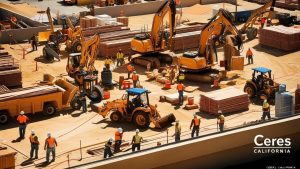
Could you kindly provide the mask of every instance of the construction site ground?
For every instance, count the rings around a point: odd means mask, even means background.
[[[26,130],[26,139],[19,142],[12,142],[19,137],[18,124],[14,121],[6,125],[0,126],[0,141],[8,147],[12,147],[19,152],[16,157],[17,168],[31,168],[35,167],[62,168],[68,166],[68,155],[70,160],[69,163],[72,166],[90,161],[102,159],[103,155],[98,155],[92,156],[86,153],[87,149],[103,146],[110,137],[114,138],[114,133],[118,127],[122,127],[124,130],[123,140],[130,141],[135,133],[135,125],[124,122],[116,124],[110,122],[110,118],[104,119],[99,115],[91,111],[89,106],[87,114],[80,111],[70,111],[68,110],[59,112],[53,117],[46,117],[42,115],[33,115],[29,116],[30,120]],[[244,71],[236,71],[228,72],[228,74],[236,83],[235,87],[242,91],[246,80],[250,78],[252,73],[251,68],[259,66],[271,68],[276,82],[287,84],[287,90],[293,92],[295,91],[297,83],[300,83],[300,50],[292,53],[287,53],[271,48],[259,46],[258,39],[255,39],[244,43],[244,49],[241,54],[245,56],[246,50],[251,47],[254,54],[254,65],[245,65]],[[201,117],[201,124],[200,135],[217,132],[217,122],[216,117],[205,113],[200,113],[199,110],[184,110],[183,106],[179,107],[175,107],[168,103],[160,103],[158,98],[162,95],[176,93],[176,86],[172,84],[172,89],[168,90],[162,90],[163,84],[154,81],[146,82],[145,68],[137,66],[135,66],[140,77],[141,85],[151,91],[150,98],[150,103],[157,104],[158,110],[162,116],[172,112],[180,122],[182,127],[182,139],[190,138],[190,133],[189,126],[195,112]],[[56,76],[66,76],[67,53],[63,53],[61,62],[47,63],[39,58],[42,54],[43,45],[38,47],[38,51],[30,52],[31,48],[29,43],[12,45],[4,44],[3,47],[19,61],[23,75],[23,87],[34,86],[36,82],[42,79],[44,72]],[[248,111],[229,114],[225,114],[226,121],[225,128],[230,128],[254,121],[259,120],[262,114],[260,105],[250,104]],[[174,126],[170,126],[161,130],[152,128],[146,130],[142,130],[141,135],[145,138],[145,143],[142,143],[142,149],[156,146],[157,140],[165,144],[167,137],[167,129],[170,137],[174,132]],[[192,21],[206,22],[211,15],[211,5],[198,5],[184,10],[188,11],[183,16]],[[47,132],[51,132],[53,136],[57,139],[58,145],[56,149],[56,161],[46,166],[42,163],[45,161],[45,152],[43,148]],[[28,138],[31,130],[35,131],[41,143],[39,151],[39,159],[34,161],[34,163],[21,166],[22,163],[26,163],[29,156],[30,146]],[[145,24],[152,25],[152,15],[130,17],[129,26],[133,29],[137,29]],[[197,97],[201,94],[215,89],[210,88],[210,84],[205,84],[186,82],[184,85],[198,87],[200,89],[188,94]],[[114,70],[113,79],[118,81],[120,75],[127,77],[126,66],[125,65]],[[125,91],[116,88],[110,92],[111,100],[122,97]],[[103,67],[103,60],[96,60],[96,68],[101,71]],[[22,54],[22,48],[26,48],[28,52],[24,60]],[[80,162],[80,156],[80,142],[81,142],[83,158]],[[274,117],[274,105],[271,108],[271,116]],[[220,48],[218,52],[222,60],[222,51]],[[169,137],[168,141],[173,142],[175,138]],[[205,12],[201,12],[202,7]],[[247,2],[247,5],[253,5],[251,4]],[[36,63],[38,69],[36,72]]]

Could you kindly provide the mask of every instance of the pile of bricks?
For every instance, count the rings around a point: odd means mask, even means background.
[[[278,26],[266,27],[260,30],[260,34],[259,39],[260,44],[267,46],[276,48],[281,50],[288,51],[292,51],[299,50],[300,48],[300,29],[295,28],[291,27],[287,27],[280,25]]]
[[[20,70],[19,69],[19,65],[17,61],[7,52],[2,50],[0,50],[0,86],[3,85],[9,88],[17,88],[22,87],[22,74]]]
[[[93,16],[89,15],[86,16],[81,18],[80,19],[80,26],[83,30],[85,28],[96,27],[97,25],[97,18]]]
[[[128,24],[129,18],[124,16],[120,17],[117,17],[117,22],[123,23],[123,25],[128,26]]]
[[[249,109],[248,108],[250,103],[248,95],[240,90],[233,87],[229,87],[215,91],[210,92],[203,94],[200,95],[200,111],[202,112],[206,112],[210,114],[217,114],[220,109],[223,113],[230,113],[245,110]]]

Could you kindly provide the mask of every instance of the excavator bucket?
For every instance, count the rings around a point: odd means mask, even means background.
[[[175,122],[176,118],[173,113],[171,113],[159,119],[154,122],[156,128],[163,128],[169,125],[174,122]]]

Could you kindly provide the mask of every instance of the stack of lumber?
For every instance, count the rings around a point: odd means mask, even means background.
[[[10,100],[16,99],[25,98],[36,96],[43,95],[51,93],[54,93],[59,91],[59,88],[55,86],[34,86],[36,87],[21,88],[9,90],[9,91],[1,93],[0,96],[0,102]]]
[[[286,51],[292,51],[299,50],[300,48],[300,30],[292,27],[287,27],[280,25],[278,26],[276,26],[266,27],[260,30],[260,34],[259,39],[260,44],[272,47]]]
[[[124,16],[122,17],[117,17],[117,22],[123,23],[123,25],[128,26],[128,22],[129,18]]]
[[[202,31],[195,31],[191,32],[181,33],[175,35],[174,42],[174,50],[176,51],[180,51],[184,50],[197,48],[199,46],[199,42],[198,44],[200,33]]]
[[[180,103],[179,102],[179,96],[177,92],[176,93],[165,95],[160,97],[161,101],[165,101],[172,104],[172,105]],[[187,96],[188,97],[184,92],[184,100],[187,100]]]
[[[106,26],[91,27],[83,29],[82,28],[82,32],[83,36],[92,36],[96,34],[99,34],[109,32],[114,32],[128,30],[130,29],[127,27],[125,27],[121,25],[108,25]]]
[[[226,88],[203,94],[200,95],[200,111],[209,113],[210,114],[217,114],[219,109],[220,110],[224,113],[228,113],[240,111],[245,110],[247,110],[250,102],[247,94],[233,87],[230,87]]]
[[[231,70],[243,70],[244,68],[244,57],[242,56],[233,56],[232,59],[232,65]]]
[[[9,88],[13,88],[22,87],[22,74],[20,70],[19,69],[19,65],[18,63],[8,52],[0,50],[0,85],[3,85]]]

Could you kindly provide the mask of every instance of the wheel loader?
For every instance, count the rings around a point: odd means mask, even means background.
[[[123,95],[121,99],[118,99],[113,101],[109,101],[102,106],[101,107],[93,105],[92,107],[93,111],[97,112],[104,118],[110,115],[111,122],[119,122],[123,120],[134,123],[138,128],[145,128],[149,127],[150,123],[152,122],[156,128],[161,128],[165,127],[170,124],[176,120],[175,116],[171,113],[164,117],[161,117],[156,108],[158,106],[149,104],[149,99],[148,95],[150,92],[149,90],[138,88],[131,88],[126,91],[127,93]]]

